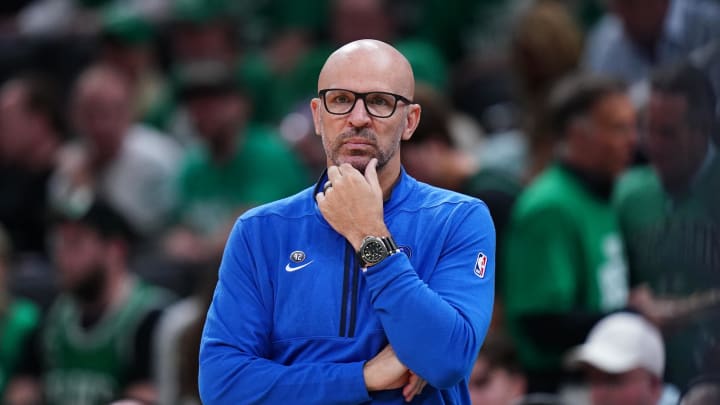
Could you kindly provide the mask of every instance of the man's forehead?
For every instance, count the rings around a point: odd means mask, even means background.
[[[356,91],[370,91],[375,90],[407,93],[408,91],[412,92],[414,80],[410,65],[402,54],[394,48],[380,41],[368,40],[362,40],[353,42],[342,47],[333,53],[328,59],[322,69],[318,81],[318,90],[325,88],[345,88]],[[412,94],[402,94],[406,96],[412,96]]]

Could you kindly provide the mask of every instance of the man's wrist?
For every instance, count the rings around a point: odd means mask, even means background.
[[[382,237],[386,237],[390,236],[390,232],[384,224],[376,227],[371,228],[367,228],[372,230],[366,230],[355,233],[352,237],[348,237],[348,240],[353,247],[356,253],[359,252],[363,242],[366,237],[371,236]]]
[[[390,256],[399,252],[400,251],[392,236],[388,236],[380,237],[371,235],[365,237],[359,250],[356,254],[361,267],[364,269],[378,264],[386,259]]]

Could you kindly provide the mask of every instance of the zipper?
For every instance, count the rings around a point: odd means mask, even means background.
[[[359,277],[359,268],[354,256],[354,250],[350,244],[346,244],[344,259],[344,272],[342,288],[342,296],[340,318],[339,336],[344,337],[354,337],[355,333],[355,328],[357,313],[357,304]]]

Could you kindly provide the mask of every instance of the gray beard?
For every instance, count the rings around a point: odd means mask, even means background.
[[[383,151],[378,148],[377,136],[374,132],[367,128],[362,128],[358,130],[349,130],[339,135],[336,146],[330,151],[330,160],[334,163],[332,164],[339,166],[342,162],[338,161],[339,150],[342,146],[344,140],[355,137],[362,138],[372,143],[376,152],[374,156],[378,161],[377,166],[377,170],[384,168],[397,152],[398,148],[397,145],[390,150],[386,151]],[[359,166],[353,165],[354,168],[362,173],[365,173],[366,165]]]

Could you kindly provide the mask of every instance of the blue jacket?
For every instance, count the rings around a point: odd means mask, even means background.
[[[404,254],[396,254],[362,272],[352,246],[325,221],[313,198],[324,180],[294,196],[250,210],[239,218],[229,237],[219,273],[219,280],[207,317],[200,350],[199,388],[203,404],[359,404],[363,403],[404,404],[401,389],[367,393],[362,367],[390,342],[401,362],[429,383],[413,404],[470,404],[467,380],[491,320],[494,290],[495,231],[487,206],[479,200],[418,182],[403,172],[384,208],[385,223]]]

